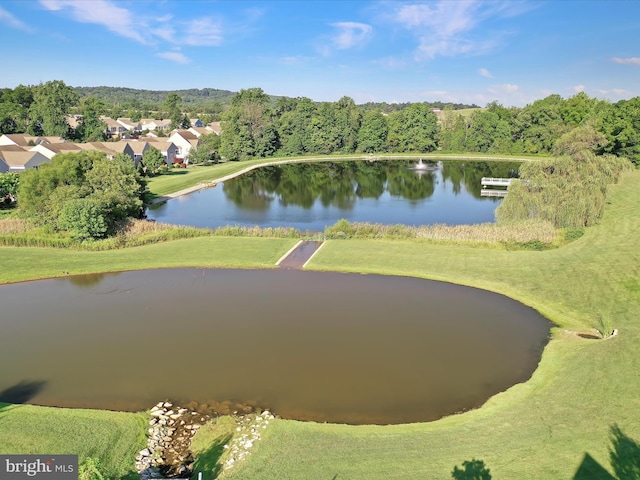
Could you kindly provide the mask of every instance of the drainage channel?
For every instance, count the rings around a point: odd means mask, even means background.
[[[300,241],[279,259],[275,264],[282,268],[298,269],[303,268],[306,264],[320,248],[325,243],[322,241]]]

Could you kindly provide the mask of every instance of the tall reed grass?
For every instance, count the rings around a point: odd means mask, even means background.
[[[344,219],[325,229],[325,236],[332,239],[347,238],[376,239],[407,239],[411,238],[447,242],[459,242],[486,245],[501,245],[510,248],[547,248],[553,246],[554,242],[559,242],[563,237],[558,230],[549,222],[537,219],[505,225],[500,225],[489,223],[470,225],[459,225],[455,226],[441,224],[425,226],[386,225],[354,222],[350,223]]]

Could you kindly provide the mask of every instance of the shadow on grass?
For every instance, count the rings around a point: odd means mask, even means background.
[[[34,381],[30,382],[22,381],[21,382],[0,392],[0,403],[21,404],[26,403],[43,390],[46,385],[47,381]]]
[[[481,460],[472,459],[471,461],[466,461],[462,462],[462,469],[455,465],[451,475],[454,480],[491,480],[492,478],[490,471],[485,465],[483,461]]]
[[[203,478],[207,480],[214,479],[221,473],[222,467],[220,459],[225,450],[224,447],[231,439],[233,435],[229,434],[228,435],[222,436],[216,439],[209,448],[199,453],[195,462],[193,465],[193,478],[197,478],[199,472],[203,472]]]
[[[610,429],[611,445],[609,449],[610,464],[616,476],[612,475],[588,453],[586,453],[572,480],[640,480],[640,444],[630,437],[625,434],[615,423]]]

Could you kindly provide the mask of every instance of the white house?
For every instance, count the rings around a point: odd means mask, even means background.
[[[187,158],[191,148],[197,147],[199,143],[198,137],[193,133],[187,130],[175,130],[172,134],[168,139],[168,141],[173,143],[179,148],[178,152],[177,157],[183,159]]]

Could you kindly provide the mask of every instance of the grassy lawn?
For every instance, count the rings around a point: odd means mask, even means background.
[[[470,285],[502,293],[535,307],[557,324],[539,367],[531,379],[491,398],[482,408],[429,423],[391,426],[349,426],[279,420],[272,423],[247,460],[221,475],[230,479],[450,479],[452,467],[472,458],[484,460],[495,479],[571,479],[587,454],[609,470],[610,427],[617,424],[626,435],[640,440],[640,356],[637,352],[640,328],[640,170],[624,175],[619,185],[613,187],[602,223],[586,230],[584,237],[559,249],[543,251],[510,251],[402,241],[329,240],[308,266],[313,269],[416,276]],[[77,252],[53,249],[0,248],[0,283],[59,275],[63,272],[80,273],[177,266],[269,267],[296,242],[290,239],[205,237],[108,252]],[[114,459],[132,463],[133,446],[144,427],[137,426],[139,415],[0,405],[0,453],[67,452],[98,457],[116,471],[127,473]],[[217,428],[202,428],[196,438],[197,451],[204,453],[200,463],[210,472],[225,454],[221,446],[233,429],[227,423]],[[610,318],[621,334],[604,341],[582,339],[565,330],[586,331],[598,325],[598,317]],[[83,427],[80,434],[73,435],[73,425],[99,425],[106,417],[132,425],[130,434],[105,433],[101,428]],[[603,478],[595,474],[579,478]],[[114,443],[109,450],[105,438]]]
[[[87,252],[48,248],[25,248],[0,247],[0,284],[39,278],[44,278],[76,274],[119,271],[154,268],[198,267],[249,268],[274,268],[277,260],[296,243],[296,239],[261,238],[208,237],[186,239],[134,248],[93,252]]]
[[[103,470],[110,478],[138,478],[134,468],[134,456],[146,445],[145,431],[148,418],[145,414],[138,414],[90,410],[75,410],[0,403],[0,454],[78,454],[81,463],[86,458],[99,459]]]

